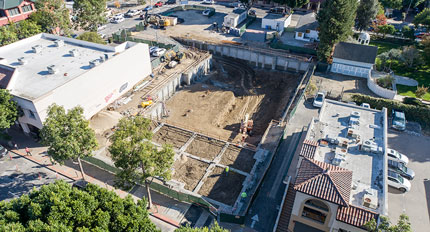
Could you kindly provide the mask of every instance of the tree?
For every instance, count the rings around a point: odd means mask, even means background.
[[[419,52],[414,46],[405,46],[402,51],[400,59],[409,67],[411,67],[415,64],[416,64],[420,57]]]
[[[415,92],[416,97],[421,98],[428,92],[429,88],[430,87],[425,87],[422,85],[423,86],[418,86],[416,91]]]
[[[421,25],[426,27],[428,32],[430,28],[430,8],[426,8],[417,15],[415,17],[413,21],[413,22],[415,25],[416,26]]]
[[[357,9],[357,29],[361,31],[366,29],[371,25],[377,14],[379,9],[379,4],[378,0],[361,0],[359,5]]]
[[[429,65],[430,65],[430,36],[426,36],[422,39],[421,44],[422,44],[424,48],[424,52],[422,53],[424,61]]]
[[[381,64],[379,65],[381,65],[380,69],[387,71],[391,71],[391,66],[393,61],[396,60],[400,59],[402,51],[399,49],[392,49],[388,51],[383,53],[382,53],[376,57],[380,60]]]
[[[58,181],[48,185],[44,185],[38,190],[34,189],[31,193],[22,196],[9,202],[4,201],[0,202],[0,231],[116,231],[159,231],[150,220],[146,207],[146,199],[139,200],[136,204],[130,195],[123,199],[113,192],[89,183],[84,189],[80,190],[63,181]]]
[[[151,143],[152,133],[149,129],[150,120],[139,116],[134,118],[129,119],[123,118],[118,122],[117,129],[111,139],[112,143],[109,148],[112,158],[116,167],[120,169],[116,176],[120,179],[116,184],[122,188],[129,189],[135,184],[145,184],[149,204],[149,208],[152,208],[152,201],[149,187],[150,183],[149,178],[157,176],[166,180],[170,179],[170,169],[173,163],[174,152],[170,145],[165,145],[160,149]]]
[[[81,157],[87,157],[92,155],[92,153],[98,146],[94,131],[89,126],[89,122],[83,117],[83,109],[79,106],[71,109],[66,113],[64,107],[54,104],[48,107],[48,111],[41,133],[42,144],[48,147],[48,154],[58,163],[63,164],[65,160],[73,159],[77,159],[83,177],[85,180],[85,174],[83,168],[82,169]]]
[[[402,6],[402,0],[381,0],[381,4],[386,8],[400,9]]]
[[[106,0],[75,0],[73,7],[74,15],[76,16],[75,27],[76,29],[81,28],[87,31],[92,31],[96,32],[99,25],[106,23],[106,18],[104,13],[106,9]]]
[[[192,228],[188,226],[183,226],[175,230],[175,232],[228,232],[230,231],[219,226],[217,222],[215,222],[215,224],[210,228],[206,227],[200,228]]]
[[[18,35],[16,34],[15,27],[10,25],[0,26],[0,46],[4,46],[12,43],[18,41]]]
[[[7,89],[0,89],[0,130],[2,130],[10,128],[18,118],[18,107],[16,102],[12,100],[12,96]]]
[[[412,232],[410,225],[409,218],[406,214],[401,214],[398,221],[396,225],[390,225],[389,219],[388,218],[384,216],[380,216],[380,220],[379,224],[377,223],[375,219],[373,219],[365,224],[364,227],[367,231],[372,232]]]
[[[403,26],[401,33],[402,31],[402,37],[412,40],[416,39],[415,38],[415,34],[414,36],[415,31],[414,29],[408,26]]]
[[[318,56],[320,60],[326,61],[330,57],[334,44],[335,44],[348,38],[352,33],[352,28],[354,24],[355,14],[357,6],[357,0],[328,0],[323,3],[322,9],[319,13],[317,17],[319,24],[320,30],[319,35],[320,41],[318,49]]]
[[[36,23],[35,21],[31,20],[23,20],[19,22],[16,27],[17,34],[19,39],[22,39],[27,38],[40,33],[42,32],[41,26]]]
[[[97,32],[84,32],[84,33],[78,36],[77,39],[85,41],[92,42],[100,44],[106,44],[106,43]]]
[[[296,8],[301,7],[309,2],[309,0],[272,0],[275,2],[280,4],[281,5],[285,5],[293,9],[294,8]]]
[[[58,29],[67,35],[70,33],[70,19],[69,10],[67,9],[63,0],[39,0],[35,2],[35,4],[37,10],[35,13],[31,14],[30,18],[39,25],[42,27],[42,31],[50,33],[55,32],[56,34]]]
[[[387,24],[379,26],[377,28],[377,33],[381,33],[383,36],[383,38],[385,38],[387,34],[394,34],[395,32],[396,31],[394,26],[392,25]]]

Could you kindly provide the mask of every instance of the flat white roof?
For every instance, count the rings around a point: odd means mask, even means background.
[[[47,34],[42,33],[0,48],[0,63],[11,67],[15,69],[13,77],[7,87],[13,95],[27,99],[32,100],[36,99],[56,88],[70,81],[91,69],[89,62],[107,56],[111,59],[116,53],[121,52],[134,44],[132,43],[125,43],[114,47],[92,43],[75,39]],[[48,66],[54,65],[58,72],[54,74],[48,73]],[[64,41],[64,45],[56,47],[54,43],[55,39]],[[34,52],[31,48],[35,46],[41,46],[40,52]],[[74,57],[70,53],[71,49],[77,51],[78,55]],[[19,58],[25,59],[25,64],[20,64]]]
[[[384,152],[386,148],[386,143],[384,137],[384,132],[385,112],[330,100],[326,100],[320,112],[319,119],[314,119],[311,124],[307,135],[307,139],[315,141],[320,141],[320,145],[317,147],[314,159],[323,162],[329,163],[352,171],[352,184],[349,204],[363,208],[363,198],[366,192],[376,192],[378,204],[377,209],[369,208],[368,209],[380,213],[384,212],[386,187],[384,180],[386,177],[384,173]],[[327,146],[321,145],[321,139],[328,140],[332,139],[337,140],[338,146],[329,145]],[[366,141],[370,142],[373,148],[373,152],[360,149]],[[341,147],[342,142],[346,144],[344,148]],[[335,154],[345,154],[342,157]]]

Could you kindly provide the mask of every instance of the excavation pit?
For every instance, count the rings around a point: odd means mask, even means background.
[[[190,157],[182,156],[174,162],[174,170],[173,179],[185,183],[185,189],[191,191],[195,188],[205,173],[207,168],[209,167],[209,164],[192,158]]]
[[[221,159],[220,164],[221,164],[249,173],[254,165],[255,161],[253,157],[255,153],[253,151],[230,145],[222,156]]]
[[[225,144],[226,143],[210,138],[201,136],[197,136],[191,143],[187,148],[186,151],[188,153],[202,158],[211,161],[219,154]]]
[[[186,131],[182,130],[172,127],[166,126],[162,126],[153,136],[153,141],[160,144],[169,144],[178,149],[184,145],[191,137],[193,133]]]
[[[198,193],[202,195],[210,198],[219,202],[232,206],[235,202],[240,193],[241,189],[242,189],[243,183],[246,178],[245,176],[240,174],[233,171],[228,171],[228,175],[223,168],[216,167],[210,174],[206,180],[202,187]]]

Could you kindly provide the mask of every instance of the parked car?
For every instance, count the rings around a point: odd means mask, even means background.
[[[411,183],[406,179],[401,176],[397,173],[393,171],[388,170],[388,184],[389,186],[397,189],[403,192],[407,192],[409,191],[411,187]]]
[[[393,109],[392,112],[392,126],[393,128],[398,130],[403,131],[406,129],[406,122],[405,115],[403,111]]]
[[[166,51],[166,49],[162,48],[158,48],[154,50],[151,54],[153,56],[158,57],[163,55]]]
[[[213,4],[216,2],[213,0],[203,0],[202,3],[203,4]]]
[[[402,176],[410,180],[411,180],[414,178],[415,174],[413,170],[407,167],[402,163],[389,159],[388,162],[388,168],[391,170],[396,172]]]
[[[321,108],[325,99],[325,94],[322,92],[318,92],[315,97],[313,102],[313,106],[319,108]]]
[[[153,5],[156,7],[162,7],[163,6],[163,2],[161,1],[159,1]]]
[[[99,25],[97,29],[99,31],[105,29],[106,29],[107,25]]]
[[[2,157],[7,155],[7,149],[5,148],[1,145],[0,146],[0,158],[2,158]]]
[[[148,11],[153,9],[153,6],[149,5],[147,6],[142,10],[144,11]]]
[[[423,39],[423,37],[428,36],[430,36],[430,33],[421,32],[416,35],[414,36],[419,39]]]
[[[234,8],[239,7],[243,7],[243,4],[239,2],[233,2],[228,5],[226,6],[229,7]]]
[[[124,21],[125,20],[124,17],[114,17],[111,22],[114,23],[119,23]]]
[[[359,106],[369,109],[370,109],[370,105],[367,103],[363,103]]]
[[[175,4],[176,4],[176,0],[169,0],[164,3],[168,5]]]
[[[274,8],[270,8],[269,13],[281,14],[285,14],[286,12],[284,7],[272,7]]]
[[[128,17],[133,17],[138,15],[142,12],[140,10],[132,9],[128,11],[126,11],[128,12],[124,15]]]
[[[405,165],[407,165],[409,161],[408,157],[406,155],[402,154],[399,152],[393,149],[388,148],[387,150],[387,154],[388,158],[389,159],[402,163]]]
[[[207,9],[203,11],[202,14],[202,15],[207,16],[209,16],[211,14],[212,10],[211,9]]]
[[[114,17],[122,17],[126,16],[122,13],[119,13],[113,16]]]
[[[156,50],[160,48],[156,46],[151,46],[149,49],[150,54],[151,54]]]

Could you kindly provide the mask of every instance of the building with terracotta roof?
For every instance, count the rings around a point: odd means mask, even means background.
[[[15,22],[16,22],[27,19],[30,15],[31,14],[36,11],[36,9],[34,5],[35,0],[0,0],[0,26],[4,25],[9,24],[10,21]]]
[[[47,108],[54,103],[63,106],[67,110],[80,105],[84,110],[84,117],[88,119],[126,93],[137,84],[152,73],[149,52],[149,48],[147,44],[128,42],[113,47],[65,37],[42,33],[16,42],[0,48],[0,88],[9,90],[23,111],[23,115],[17,119],[24,132],[38,134],[47,115]]]
[[[337,231],[341,232],[352,231],[366,231],[362,226],[372,219],[378,220],[379,215],[386,215],[388,206],[387,201],[387,109],[376,110],[326,99],[320,112],[319,118],[314,118],[310,125],[300,151],[296,175],[291,177],[290,185],[280,213],[279,225],[275,231],[294,231],[298,232]],[[288,220],[288,226],[284,225]]]

